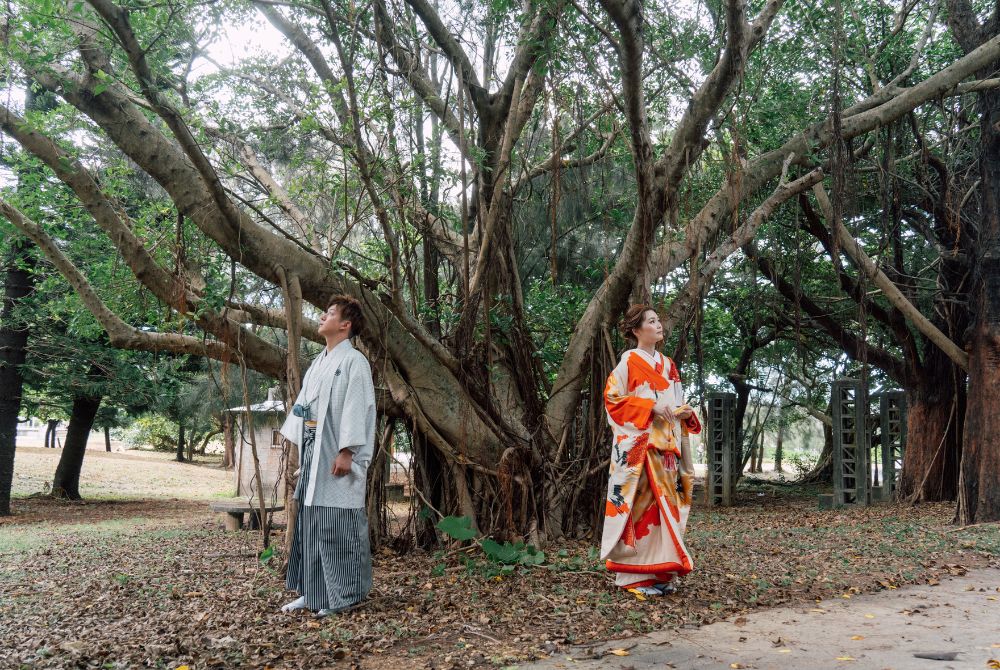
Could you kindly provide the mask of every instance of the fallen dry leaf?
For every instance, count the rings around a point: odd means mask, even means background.
[[[628,592],[633,594],[637,600],[642,601],[646,601],[647,597],[638,590],[636,589],[628,589]]]

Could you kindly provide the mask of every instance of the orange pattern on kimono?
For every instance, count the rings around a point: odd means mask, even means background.
[[[691,571],[694,563],[683,541],[691,499],[692,472],[681,472],[678,489],[679,461],[690,464],[689,433],[701,431],[695,415],[683,422],[672,422],[652,412],[656,405],[671,412],[684,404],[681,380],[673,361],[661,355],[652,356],[638,350],[624,352],[618,365],[608,378],[605,390],[605,403],[608,420],[614,434],[601,551],[608,568],[619,573],[617,584],[629,587],[646,583],[664,582]]]

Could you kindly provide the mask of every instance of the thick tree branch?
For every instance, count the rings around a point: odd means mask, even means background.
[[[772,195],[753,211],[746,221],[716,247],[699,266],[697,274],[693,276],[673,300],[663,320],[664,337],[668,338],[672,331],[707,293],[717,272],[728,257],[753,239],[762,223],[770,217],[778,207],[789,199],[809,189],[822,180],[824,176],[822,169],[817,169],[789,183],[781,182]]]
[[[670,146],[659,161],[658,170],[663,176],[663,187],[670,193],[674,192],[687,170],[697,159],[707,145],[704,139],[707,125],[716,114],[733,85],[742,75],[748,54],[763,38],[782,5],[782,0],[769,0],[761,13],[752,25],[748,25],[745,16],[745,6],[743,0],[726,0],[725,7],[727,37],[725,47],[719,61],[692,97],[685,112],[675,130]]]
[[[427,29],[431,37],[443,52],[453,66],[460,74],[460,80],[465,86],[474,105],[480,110],[487,102],[487,92],[479,81],[476,70],[461,46],[442,21],[436,10],[425,0],[406,0]]]
[[[857,333],[845,327],[826,310],[807,296],[798,291],[796,287],[781,276],[772,260],[759,253],[751,242],[744,249],[748,256],[754,261],[761,272],[775,287],[785,299],[801,308],[811,320],[841,346],[846,353],[856,360],[864,360],[878,367],[901,385],[907,386],[907,370],[904,363],[887,351],[868,343]]]
[[[62,251],[57,243],[39,226],[6,201],[0,200],[0,213],[35,243],[80,297],[84,305],[93,315],[108,334],[111,345],[118,348],[142,351],[164,351],[208,357],[227,362],[239,357],[239,352],[220,342],[196,338],[187,335],[149,332],[132,327],[106,306],[84,275]],[[263,366],[257,370],[280,379],[285,371],[281,367],[273,368]]]
[[[834,230],[839,246],[848,254],[863,273],[881,289],[889,302],[911,321],[917,329],[944,352],[953,362],[964,370],[968,370],[969,361],[968,354],[964,351],[924,316],[902,293],[899,289],[876,265],[846,229],[844,225],[833,218],[834,209],[822,185],[818,185],[813,189],[826,219]]]
[[[145,49],[140,45],[129,20],[127,11],[108,0],[87,0],[90,4],[112,30],[123,48],[144,95],[156,112],[166,123],[184,152],[204,181],[218,209],[222,213],[232,230],[239,231],[241,222],[240,214],[227,195],[218,175],[191,132],[181,114],[160,92],[160,85],[148,64]]]
[[[5,107],[0,105],[0,127],[52,170],[58,178],[73,190],[77,197],[119,251],[135,277],[160,300],[183,314],[189,314],[199,326],[234,348],[248,352],[248,360],[254,368],[273,369],[275,359],[285,354],[279,347],[258,338],[235,323],[204,307],[200,298],[190,287],[190,281],[185,282],[160,266],[133,232],[131,224],[123,210],[114,206],[101,190],[93,177],[76,158],[62,150],[49,138],[31,128],[28,123]],[[258,360],[261,356],[268,360]]]
[[[690,258],[696,249],[702,248],[708,240],[715,236],[724,222],[729,221],[733,211],[740,202],[779,175],[785,158],[791,153],[804,157],[830,146],[834,136],[831,117],[790,139],[782,146],[751,160],[742,173],[737,187],[726,183],[688,223],[686,237],[681,240],[665,242],[653,251],[651,276],[658,277],[668,274]],[[841,136],[845,140],[860,136],[878,127],[887,125],[921,104],[951,92],[965,79],[1000,57],[1000,35],[990,40],[972,52],[913,87],[899,90],[895,95],[885,95],[887,88],[851,109],[845,110]]]

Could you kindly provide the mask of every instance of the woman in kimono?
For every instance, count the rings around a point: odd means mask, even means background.
[[[626,351],[606,382],[605,404],[613,438],[601,552],[608,570],[617,572],[616,585],[649,596],[665,595],[675,589],[674,577],[690,573],[694,562],[683,540],[691,502],[693,466],[688,434],[701,432],[700,423],[690,406],[685,403],[680,376],[673,361],[656,350],[663,337],[663,330],[657,313],[648,305],[633,305],[626,313],[622,326],[624,336],[637,347]]]

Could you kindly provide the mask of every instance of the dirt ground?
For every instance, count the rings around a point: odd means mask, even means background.
[[[724,510],[694,508],[688,538],[696,566],[674,597],[642,600],[614,588],[609,574],[596,562],[595,540],[547,545],[541,565],[506,569],[489,561],[477,546],[397,553],[385,548],[375,555],[375,584],[370,599],[357,610],[320,621],[304,615],[282,615],[277,609],[290,598],[279,575],[280,556],[261,562],[262,537],[250,532],[225,533],[204,500],[107,500],[84,504],[32,499],[15,499],[16,517],[0,526],[0,667],[51,668],[296,668],[300,667],[429,668],[507,667],[573,656],[581,647],[661,631],[692,631],[726,619],[774,616],[775,608],[827,609],[869,593],[898,593],[907,585],[936,583],[952,575],[1000,567],[1000,527],[953,528],[951,505],[894,506],[832,511],[817,511],[815,493],[762,482],[742,488],[738,505]],[[160,491],[165,463],[155,459],[130,462],[133,489]],[[224,484],[226,473],[199,466],[188,467],[217,473]],[[272,536],[272,544],[281,547],[281,532]]]

